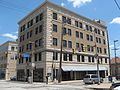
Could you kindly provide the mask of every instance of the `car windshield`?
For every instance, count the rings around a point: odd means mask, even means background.
[[[99,78],[95,75],[92,75],[91,78]]]
[[[85,78],[90,78],[90,76],[88,75],[86,75]]]

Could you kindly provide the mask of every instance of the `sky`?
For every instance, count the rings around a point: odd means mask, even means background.
[[[58,5],[60,5],[74,12],[91,19],[100,19],[106,22],[108,32],[109,32],[110,47],[111,53],[111,57],[114,57],[114,53],[112,49],[114,48],[114,44],[113,46],[114,40],[118,40],[118,42],[116,42],[116,47],[118,47],[119,48],[117,51],[117,56],[120,57],[120,12],[119,8],[116,5],[114,1],[115,0],[48,0]],[[45,1],[46,0],[0,0],[0,44],[1,44],[9,40],[9,41],[11,40],[15,41],[17,39],[18,31],[18,22],[29,13]],[[120,6],[120,0],[116,0],[118,3]]]

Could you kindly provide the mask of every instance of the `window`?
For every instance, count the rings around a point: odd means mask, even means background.
[[[66,17],[64,16],[62,16],[62,22],[65,23],[66,23]]]
[[[36,27],[35,30],[35,34],[38,34],[38,27]]]
[[[38,40],[35,40],[35,47],[38,47]]]
[[[86,33],[86,37],[89,42],[89,35],[87,34]]]
[[[71,36],[71,29],[68,29],[68,35]]]
[[[106,42],[103,38],[103,44],[106,45]]]
[[[92,32],[92,28],[93,27],[89,26],[90,31]]]
[[[53,12],[53,19],[57,20],[57,13]]]
[[[57,46],[57,38],[53,38],[53,45]]]
[[[37,54],[34,54],[35,60],[36,62],[37,60]]]
[[[25,30],[25,23],[22,27],[21,25],[20,32],[21,32]]]
[[[79,38],[79,33],[80,32],[76,31],[76,37]]]
[[[39,46],[43,46],[43,40],[42,39],[43,38],[39,39]]]
[[[29,37],[29,32],[27,32],[27,40]]]
[[[101,43],[101,38],[99,38],[99,43]]]
[[[78,27],[78,21],[75,21],[75,26]]]
[[[29,48],[29,44],[26,44],[26,50],[30,49]]]
[[[102,48],[98,48],[100,49],[100,53],[102,53]]]
[[[53,24],[53,31],[56,32],[57,32],[57,25]]]
[[[43,13],[42,13],[36,16],[36,23],[42,20],[43,18]]]
[[[11,47],[11,51],[14,51],[15,49],[15,47]]]
[[[102,30],[102,35],[105,36],[105,32],[103,31]]]
[[[94,36],[90,35],[90,41],[93,41],[93,37]]]
[[[30,31],[30,37],[32,37],[32,31]]]
[[[72,42],[70,41],[68,41],[68,48],[72,48]]]
[[[84,44],[81,44],[81,49],[84,53]]]
[[[100,34],[100,30],[98,28],[98,34]]]
[[[104,48],[104,54],[107,54],[106,48]]]
[[[86,30],[89,30],[89,26],[87,24],[86,26]]]
[[[39,20],[40,18],[40,22],[43,18],[43,13],[41,13],[40,16]]]
[[[40,25],[39,28],[39,32],[40,34],[43,30],[43,25]]]
[[[107,63],[107,58],[105,58],[105,63]]]
[[[82,62],[86,61],[84,60],[84,56],[82,54],[81,58]]]
[[[77,61],[80,62],[80,55],[77,55]]]
[[[63,35],[66,35],[67,33],[67,31],[65,27],[63,29]]]
[[[67,41],[65,40],[63,40],[63,47],[67,47]]]
[[[99,53],[99,47],[97,47],[97,53]]]
[[[33,24],[33,18],[30,22],[30,26],[34,25]]]
[[[58,53],[57,52],[53,52],[53,60],[58,60]]]
[[[84,33],[80,32],[80,38],[83,39],[83,34]]]
[[[92,62],[94,62],[94,57],[92,55]]]
[[[92,57],[88,56],[88,62],[91,62],[91,58]]]
[[[97,35],[97,29],[95,27],[94,31]]]
[[[69,54],[69,61],[72,61],[72,54]]]
[[[39,16],[36,16],[36,24],[39,20]]]
[[[43,60],[42,59],[42,54],[43,53],[39,52],[39,61]]]
[[[79,22],[79,27],[82,28],[83,28],[83,26],[81,22]]]
[[[94,48],[95,47],[91,46],[91,52],[94,52]]]
[[[101,65],[103,63],[103,59],[101,57]]]
[[[67,18],[67,23],[70,24],[71,24],[71,19],[69,18]]]
[[[96,37],[96,41],[98,44],[98,37]]]
[[[79,43],[76,43],[76,47],[78,50],[79,46]]]
[[[65,52],[63,56],[64,61],[67,61],[67,54]]]

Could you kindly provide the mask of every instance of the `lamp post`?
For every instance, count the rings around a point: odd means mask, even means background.
[[[62,21],[62,25],[61,36],[61,40],[60,53],[60,60],[58,73],[58,83],[60,83],[62,78],[62,55],[63,43],[63,34],[64,26],[66,22],[66,20],[64,21]]]
[[[31,79],[30,83],[32,84],[33,82],[33,72],[35,65],[34,60],[33,62],[34,58],[34,42],[29,41],[29,44],[33,45],[32,46],[32,50],[31,55],[32,53],[31,57],[32,55],[31,64]]]
[[[117,61],[116,58],[117,60],[116,54],[116,50],[118,50],[116,47],[116,42],[118,42],[118,40],[114,40],[114,49],[115,61],[115,76],[117,76]]]
[[[94,39],[95,47],[94,45],[95,49],[95,55],[94,56],[96,60],[97,64],[97,70],[98,82],[98,86],[100,83],[100,78],[99,65],[99,56],[97,50],[96,39],[95,30],[94,33]]]

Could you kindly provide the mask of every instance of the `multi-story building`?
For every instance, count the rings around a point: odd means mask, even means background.
[[[17,56],[16,58],[18,45],[16,42],[12,41],[7,41],[7,42],[1,45],[0,46],[0,79],[11,80],[9,79],[13,77],[16,76],[16,68]]]
[[[115,61],[115,58],[112,58],[111,61],[111,65],[110,63],[111,67],[111,74],[112,76],[116,76],[119,75],[120,77],[120,58],[118,56]]]
[[[20,58],[17,64],[17,76],[18,80],[25,80],[25,76],[27,77],[31,75],[31,62],[35,63],[34,76],[33,74],[34,81],[45,81],[46,74],[47,75],[49,75],[51,79],[52,79],[58,76],[58,72],[60,59],[61,41],[61,34],[63,31],[63,39],[62,44],[63,42],[62,57],[62,80],[74,80],[83,79],[84,75],[88,73],[97,73],[97,61],[98,61],[99,65],[100,76],[104,77],[109,74],[109,66],[108,49],[107,28],[105,24],[99,20],[91,20],[85,17],[75,13],[63,7],[54,4],[48,1],[46,1],[19,22],[19,52],[21,56],[25,53],[31,54],[30,55],[30,57],[23,58],[23,57]],[[95,57],[97,52],[98,58],[99,56],[98,60]],[[33,55],[34,53],[34,57],[32,57]]]

